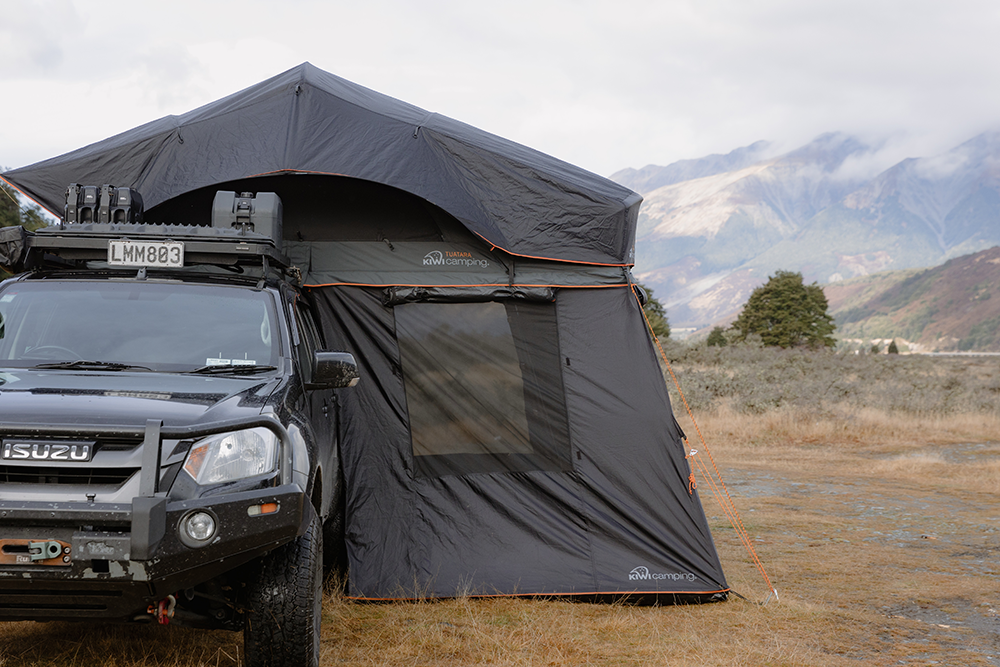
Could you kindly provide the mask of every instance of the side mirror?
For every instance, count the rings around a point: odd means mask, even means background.
[[[306,387],[310,389],[320,389],[350,387],[356,385],[360,377],[355,359],[352,354],[344,352],[322,351],[315,351],[313,361],[312,380]]]

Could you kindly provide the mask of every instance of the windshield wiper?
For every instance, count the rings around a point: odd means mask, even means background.
[[[229,373],[238,374],[253,374],[277,370],[277,366],[267,365],[233,364],[211,364],[186,372],[194,374],[225,374]]]
[[[88,370],[121,371],[131,369],[138,369],[150,371],[153,369],[144,366],[115,362],[110,362],[87,360],[55,362],[39,364],[31,367],[35,369],[69,369]]]

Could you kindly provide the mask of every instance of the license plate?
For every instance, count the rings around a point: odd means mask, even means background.
[[[168,241],[161,242],[147,241],[110,240],[108,248],[108,263],[113,266],[178,267],[184,267],[184,243]]]

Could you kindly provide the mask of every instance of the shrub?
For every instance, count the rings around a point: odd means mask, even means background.
[[[826,415],[846,415],[870,408],[890,413],[936,415],[982,412],[1000,413],[1000,384],[997,380],[997,359],[989,357],[933,357],[917,355],[862,355],[804,348],[781,349],[736,342],[725,347],[693,346],[672,342],[664,348],[689,405],[695,412],[712,410],[727,405],[744,413],[761,413],[788,406]],[[675,406],[680,404],[672,379],[667,379]]]
[[[721,347],[725,347],[728,343],[723,327],[717,326],[712,329],[707,338],[706,343],[708,346]]]

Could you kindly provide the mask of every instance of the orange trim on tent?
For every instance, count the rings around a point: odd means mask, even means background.
[[[468,230],[490,245],[490,250],[499,249],[512,256],[530,259],[597,266],[616,267],[632,267],[635,263],[604,263],[562,259],[540,256],[535,256],[516,253],[496,244],[477,232]],[[295,173],[338,176],[360,180],[366,180],[340,173],[298,169],[280,169],[244,177],[252,178],[290,173]],[[381,183],[390,187],[387,183]],[[410,192],[415,196],[420,196]]]
[[[55,217],[61,217],[58,213],[47,208],[46,206],[39,202],[22,190],[17,186],[2,176],[0,176],[0,180],[1,180],[37,206]]]
[[[557,597],[568,597],[602,595],[615,596],[642,595],[710,595],[729,592],[732,588],[726,588],[717,590],[705,591],[601,591],[570,593],[522,593],[500,594],[471,594],[466,597],[473,598],[485,598],[538,597],[544,598]],[[344,598],[349,600],[378,602],[383,601],[404,601],[425,600],[430,598],[408,597],[370,597],[345,595]]]
[[[474,234],[490,245],[492,250],[498,248],[511,256],[538,260],[551,261],[574,264],[580,264],[592,266],[619,267],[625,268],[634,266],[634,263],[609,263],[591,262],[580,260],[572,260],[562,259],[540,256],[535,256],[516,253],[494,243],[481,234],[477,232],[470,230]]]
[[[580,260],[571,260],[516,253],[494,243],[478,232],[468,230],[490,245],[490,250],[498,249],[514,257],[530,259],[597,266],[631,268],[635,263],[609,263],[591,262]],[[284,168],[243,177],[244,179],[294,173],[336,176],[365,180],[360,178],[341,173],[299,169]],[[51,210],[25,193],[12,183],[0,177],[5,182],[40,207],[56,217],[60,217],[59,213]],[[188,193],[179,193],[177,197]],[[243,179],[230,179],[234,181]],[[391,187],[387,184],[382,184]],[[409,193],[418,196],[414,193]]]
[[[313,288],[335,286],[380,287],[411,287],[434,288],[457,288],[480,287],[508,287],[553,288],[578,288],[589,289],[619,287],[627,287],[628,283],[595,285],[565,285],[543,284],[498,283],[488,284],[424,284],[390,283],[381,284],[367,283],[335,282],[336,283],[312,284],[303,284],[303,287]]]

